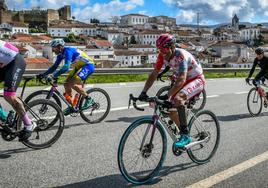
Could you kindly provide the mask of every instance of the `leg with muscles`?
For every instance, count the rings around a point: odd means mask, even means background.
[[[180,137],[179,141],[178,141],[173,145],[177,148],[183,148],[188,144],[190,143],[192,139],[191,138],[189,134],[189,132],[187,124],[186,109],[185,105],[184,105],[187,98],[186,94],[182,93],[184,92],[179,92],[174,98],[173,100],[174,106],[175,107],[177,108],[177,116],[179,120],[179,125],[181,137]]]
[[[33,122],[31,120],[26,113],[25,109],[24,108],[23,104],[19,98],[15,96],[4,94],[4,96],[5,100],[9,103],[18,114],[19,116],[22,120],[24,124],[25,128],[22,133],[20,137],[20,141],[25,140],[27,140],[31,135],[32,131],[36,128],[36,124]]]
[[[84,97],[85,97],[85,102],[83,106],[82,107],[83,110],[87,109],[92,106],[92,105],[94,102],[94,100],[89,96],[88,95],[84,89],[83,89],[82,85],[82,81],[86,80],[94,71],[94,65],[92,64],[86,64],[80,69],[74,77],[75,81],[73,88],[75,90],[79,93]]]

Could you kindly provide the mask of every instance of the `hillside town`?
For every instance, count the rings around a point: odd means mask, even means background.
[[[93,17],[88,24],[77,20],[72,15],[71,10],[71,6],[67,5],[57,10],[49,9],[45,10],[38,7],[28,10],[23,10],[17,11],[8,9],[4,0],[0,0],[0,36],[2,40],[8,41],[17,46],[27,63],[27,69],[45,69],[51,65],[55,59],[55,54],[53,54],[49,43],[54,38],[61,38],[65,40],[67,46],[73,46],[86,52],[90,57],[94,59],[97,68],[139,67],[153,67],[157,58],[157,51],[155,42],[159,35],[163,33],[170,33],[176,37],[176,41],[180,47],[186,49],[192,53],[204,67],[219,67],[250,68],[255,57],[253,48],[261,46],[268,51],[268,28],[261,24],[251,24],[249,25],[240,23],[239,17],[235,14],[229,24],[221,24],[217,27],[181,25],[177,23],[175,18],[169,17],[162,15],[152,17],[140,14],[130,14],[112,17],[110,22],[101,22]]]

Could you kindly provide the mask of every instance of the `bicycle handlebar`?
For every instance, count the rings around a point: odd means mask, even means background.
[[[165,108],[171,108],[172,106],[170,102],[169,101],[165,101],[161,100],[156,97],[150,97],[143,101],[144,102],[154,102],[158,105],[160,105]],[[133,94],[130,94],[129,97],[130,97],[129,100],[129,104],[128,108],[130,105],[132,100],[133,102],[133,104],[134,108],[140,111],[144,111],[144,108],[141,108],[137,106],[137,101],[139,101],[139,99],[138,98],[133,96]]]

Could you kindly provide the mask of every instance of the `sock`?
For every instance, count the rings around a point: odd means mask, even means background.
[[[29,130],[33,129],[32,128],[32,121],[31,120],[26,113],[25,113],[22,119],[26,129]]]

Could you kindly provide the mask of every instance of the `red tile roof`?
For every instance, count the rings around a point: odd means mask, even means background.
[[[112,46],[112,43],[107,40],[94,40],[96,44],[96,45],[101,46]]]
[[[24,58],[27,64],[28,63],[50,63],[50,62],[47,58],[41,57],[38,57],[34,58]]]

